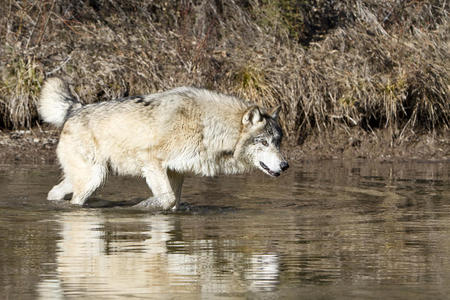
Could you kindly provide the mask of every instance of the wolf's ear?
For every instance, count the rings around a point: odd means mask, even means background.
[[[250,125],[254,125],[257,123],[262,121],[262,115],[260,110],[258,106],[255,105],[255,106],[250,107],[245,113],[243,116],[242,121],[242,122],[245,126]]]
[[[279,113],[281,109],[281,107],[279,104],[278,106],[274,108],[270,114],[273,119],[277,120],[279,116]]]

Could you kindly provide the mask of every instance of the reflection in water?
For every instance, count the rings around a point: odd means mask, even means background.
[[[246,257],[242,254],[226,252],[222,258],[226,265],[245,265],[240,272],[222,272],[222,267],[215,267],[217,245],[211,240],[199,240],[189,244],[179,241],[170,242],[174,237],[172,233],[176,230],[173,218],[167,215],[149,215],[136,219],[128,217],[110,220],[99,212],[76,211],[63,213],[58,220],[61,226],[61,238],[57,241],[56,258],[56,274],[45,274],[46,279],[39,283],[39,295],[41,299],[53,299],[71,295],[81,297],[100,295],[146,295],[151,294],[160,295],[168,292],[172,294],[185,293],[197,293],[201,294],[224,293],[232,291],[240,292],[244,291],[239,281],[242,276],[249,282],[250,289],[256,291],[269,291],[274,289],[278,283],[278,257],[273,254],[251,254]],[[226,245],[234,241],[224,241]]]
[[[83,298],[90,299],[131,298],[242,298],[325,299],[331,298],[380,299],[445,299],[450,292],[450,163],[376,164],[356,162],[304,163],[291,168],[286,175],[275,180],[258,174],[243,177],[187,178],[182,197],[192,205],[189,210],[176,213],[150,213],[125,207],[99,208],[73,208],[67,202],[57,203],[45,201],[46,192],[58,178],[59,171],[54,166],[22,167],[0,166],[0,294],[6,299],[50,299]],[[122,177],[109,180],[107,186],[95,195],[99,200],[118,202],[145,196],[148,192],[144,182]]]

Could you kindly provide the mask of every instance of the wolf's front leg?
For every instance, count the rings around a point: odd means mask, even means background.
[[[177,198],[173,189],[167,173],[167,170],[161,167],[157,166],[146,166],[143,170],[143,174],[150,189],[152,190],[153,196],[135,205],[137,207],[141,207],[158,210],[168,210],[172,208],[176,205]]]
[[[182,187],[184,180],[184,175],[180,173],[174,171],[168,170],[168,172],[167,172],[171,186],[176,198],[176,203],[171,209],[175,211],[179,209],[180,203],[181,193]]]

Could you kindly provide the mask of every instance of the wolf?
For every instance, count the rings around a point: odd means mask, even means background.
[[[38,103],[38,112],[43,121],[62,128],[56,151],[63,173],[63,180],[51,189],[48,195],[47,200],[63,200],[66,195],[72,193],[71,204],[82,206],[88,198],[104,181],[109,171],[121,175],[143,176],[152,192],[153,196],[137,204],[137,206],[157,210],[175,210],[179,207],[182,186],[185,174],[193,174],[203,176],[214,176],[220,174],[238,174],[248,172],[256,168],[273,177],[277,177],[290,166],[279,150],[284,135],[279,123],[280,106],[269,112],[261,107],[238,98],[203,89],[188,87],[182,87],[155,94],[128,97],[85,105],[81,104],[71,93],[68,86],[62,79],[56,77],[45,80]]]

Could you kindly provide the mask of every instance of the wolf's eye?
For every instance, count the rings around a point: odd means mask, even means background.
[[[267,147],[269,145],[267,141],[266,140],[262,140],[261,142],[263,146]]]

